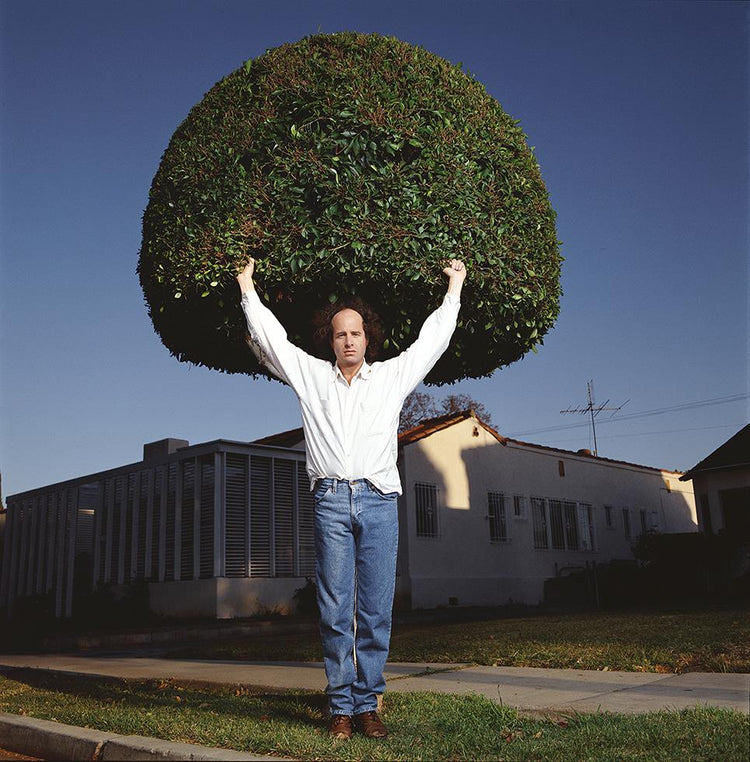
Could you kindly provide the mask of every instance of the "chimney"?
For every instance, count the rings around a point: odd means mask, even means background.
[[[180,439],[168,438],[149,443],[143,445],[143,462],[159,460],[164,460],[169,455],[181,449],[189,446],[189,441]]]

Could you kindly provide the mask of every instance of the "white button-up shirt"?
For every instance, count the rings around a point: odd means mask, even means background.
[[[290,342],[282,325],[253,290],[242,295],[242,306],[247,320],[251,347],[260,361],[272,372],[292,388],[300,402],[307,457],[307,471],[312,485],[320,478],[366,479],[384,493],[402,492],[397,466],[397,433],[400,414],[405,398],[422,380],[447,348],[455,327],[460,304],[458,297],[447,293],[440,307],[427,318],[415,342],[397,357],[370,365],[365,361],[349,385],[337,365],[308,354]]]

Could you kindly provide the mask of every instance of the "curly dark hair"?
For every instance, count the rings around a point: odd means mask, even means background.
[[[349,296],[341,299],[315,312],[313,319],[313,339],[321,357],[335,361],[335,355],[332,348],[332,320],[337,313],[345,309],[355,310],[362,318],[365,335],[368,341],[365,357],[368,363],[374,362],[380,355],[385,336],[380,317],[364,300],[355,296]]]

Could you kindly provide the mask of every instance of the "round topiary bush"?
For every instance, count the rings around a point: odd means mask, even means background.
[[[474,78],[429,51],[378,35],[342,33],[314,36],[273,49],[225,77],[211,89],[174,133],[153,182],[145,214],[138,272],[155,330],[176,358],[225,371],[267,375],[248,348],[235,275],[250,255],[258,260],[256,284],[266,302],[284,324],[291,340],[313,353],[311,317],[315,310],[352,292],[364,296],[381,315],[387,336],[385,355],[390,357],[410,345],[423,319],[439,304],[446,285],[441,270],[449,258],[463,258],[468,270],[459,324],[450,348],[427,378],[429,384],[483,376],[516,360],[540,342],[558,315],[560,258],[552,210],[539,168],[520,128]]]

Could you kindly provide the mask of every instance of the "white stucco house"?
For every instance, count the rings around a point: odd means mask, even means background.
[[[71,616],[76,594],[105,586],[148,582],[151,606],[158,614],[223,618],[247,616],[267,610],[290,611],[294,592],[314,575],[313,506],[304,465],[304,441],[301,428],[246,443],[221,440],[195,445],[174,438],[146,445],[142,461],[9,497],[0,578],[0,606],[11,608],[17,598],[34,595],[53,595],[57,616]],[[507,439],[486,425],[471,410],[426,421],[399,437],[399,464],[404,492],[399,503],[400,538],[396,605],[401,608],[541,603],[545,580],[593,562],[632,558],[632,545],[643,531],[692,532],[698,529],[693,492],[675,472]]]
[[[535,605],[542,601],[544,580],[591,563],[633,558],[632,544],[645,531],[690,532],[698,530],[693,493],[679,481],[680,473],[592,456],[588,451],[570,452],[505,438],[468,411],[431,420],[400,436],[400,462],[404,492],[402,500],[398,587],[399,601],[412,608],[428,608],[443,605],[496,605],[511,602]]]

